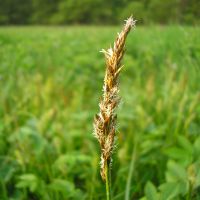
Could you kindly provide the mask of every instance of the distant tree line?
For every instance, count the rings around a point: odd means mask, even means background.
[[[200,24],[200,0],[0,0],[0,25],[15,24],[85,24],[116,24],[127,17],[131,14],[138,20],[140,24],[148,24],[152,23],[167,24],[171,23],[190,24]]]

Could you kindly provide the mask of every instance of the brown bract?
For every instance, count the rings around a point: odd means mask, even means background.
[[[114,47],[107,50],[102,50],[105,56],[106,62],[106,69],[103,88],[103,96],[99,104],[100,110],[99,114],[96,115],[94,121],[94,135],[98,140],[100,144],[101,150],[101,175],[103,180],[105,180],[105,171],[106,163],[110,164],[111,160],[112,150],[113,152],[114,143],[116,128],[116,122],[117,116],[115,111],[120,101],[120,99],[118,95],[119,91],[118,84],[119,74],[122,68],[121,61],[123,57],[125,49],[125,41],[128,34],[131,28],[135,26],[135,22],[132,17],[127,19],[123,29],[118,35],[118,36],[114,43]]]

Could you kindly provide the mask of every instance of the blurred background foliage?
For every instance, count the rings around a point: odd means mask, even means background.
[[[92,134],[93,130],[93,117],[98,111],[98,105],[102,90],[105,66],[104,56],[98,51],[111,45],[120,28],[113,25],[121,23],[131,14],[144,26],[137,26],[135,31],[131,32],[127,41],[127,49],[124,59],[124,67],[120,82],[120,94],[123,98],[118,111],[117,146],[113,156],[112,185],[112,200],[200,200],[200,84],[200,27],[199,0],[133,0],[0,0],[0,25],[31,25],[29,26],[0,26],[0,200],[100,200],[105,199],[105,189],[99,173],[100,152],[98,143]],[[47,26],[45,25],[77,25],[75,26]]]
[[[165,1],[157,0],[41,0],[0,0],[0,24],[8,25],[9,24],[49,24],[53,25],[74,24],[116,24],[125,18],[133,14],[140,24],[158,23],[161,24],[173,24],[177,23],[186,24],[200,24],[200,11],[199,13],[200,4],[200,0],[163,0]]]
[[[102,93],[102,85],[105,66],[104,57],[98,50],[108,47],[115,37],[119,27],[79,27],[30,27],[6,27],[0,29],[0,194],[0,200],[100,200],[105,199],[105,188],[99,174],[99,161],[100,152],[98,143],[92,134],[93,130],[93,117],[98,111],[99,99]],[[128,37],[126,54],[124,58],[124,67],[120,81],[120,94],[123,98],[118,112],[117,147],[113,155],[112,186],[112,194],[113,200],[133,200],[137,199],[148,200],[200,200],[200,103],[199,83],[200,77],[200,31],[200,27],[164,26],[150,26],[148,27],[137,27]]]

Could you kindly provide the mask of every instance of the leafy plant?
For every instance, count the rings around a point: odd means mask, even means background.
[[[154,200],[155,199],[164,200],[173,200],[185,198],[186,199],[198,199],[199,196],[197,192],[200,186],[200,180],[199,182],[200,172],[199,166],[200,164],[200,159],[196,157],[196,156],[200,149],[199,143],[200,137],[197,138],[193,145],[183,136],[178,136],[178,147],[166,148],[165,152],[169,157],[167,165],[166,175],[165,178],[165,182],[156,188],[151,182],[146,184],[145,193],[145,197],[141,199]]]

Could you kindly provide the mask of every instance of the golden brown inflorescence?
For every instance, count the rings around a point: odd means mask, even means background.
[[[120,101],[120,99],[118,95],[119,91],[118,82],[119,78],[119,74],[122,68],[121,61],[123,57],[125,49],[125,41],[128,34],[131,28],[135,26],[135,22],[132,17],[127,19],[123,29],[118,35],[118,36],[114,43],[114,47],[107,50],[108,51],[102,50],[105,55],[106,63],[106,69],[103,88],[103,96],[99,104],[100,110],[99,114],[96,115],[94,121],[94,135],[98,140],[100,144],[101,150],[101,175],[103,180],[105,180],[106,164],[110,165],[112,152],[113,151],[114,143],[116,128],[116,122],[117,116],[115,111]]]

